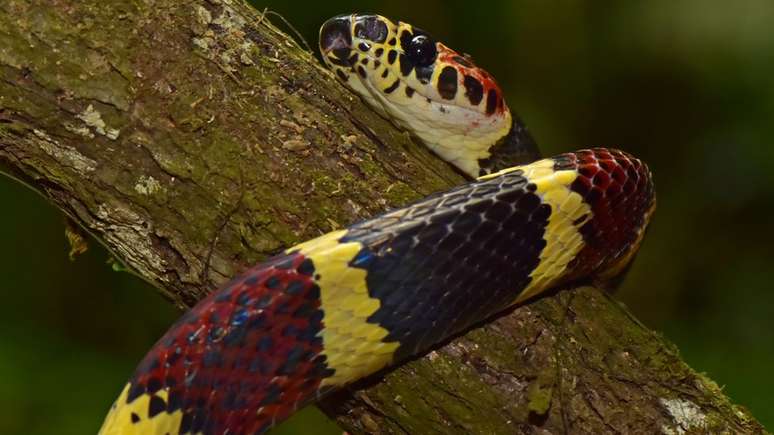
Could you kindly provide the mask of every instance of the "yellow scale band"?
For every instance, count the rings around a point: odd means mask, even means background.
[[[400,346],[398,342],[381,342],[390,332],[379,325],[367,322],[368,318],[380,308],[380,300],[368,296],[365,270],[350,267],[349,263],[363,247],[359,242],[339,243],[347,230],[333,232],[291,248],[287,252],[298,251],[313,261],[316,272],[320,277],[316,280],[321,289],[321,304],[324,312],[323,351],[327,358],[329,367],[335,370],[334,375],[324,380],[321,385],[343,385],[373,373],[392,363],[394,351]],[[479,179],[487,179],[516,170],[522,170],[526,178],[537,187],[536,192],[544,203],[550,205],[552,210],[544,237],[547,243],[540,256],[540,262],[530,275],[532,281],[513,303],[518,303],[540,293],[555,284],[566,274],[568,264],[585,245],[579,229],[591,216],[591,209],[581,196],[570,189],[578,174],[572,170],[554,171],[554,160],[546,159],[528,165],[511,168]]]
[[[339,243],[340,239],[346,234],[346,230],[340,230],[299,245],[287,251],[298,251],[312,260],[319,278],[317,282],[321,289],[321,302],[324,313],[323,348],[330,368],[335,369],[335,374],[323,381],[322,385],[342,385],[361,378],[381,369],[392,363],[394,351],[400,346],[398,342],[385,343],[381,341],[390,332],[379,325],[367,322],[368,317],[380,308],[380,300],[368,296],[365,270],[350,267],[349,263],[363,247],[359,242]],[[554,160],[546,159],[528,165],[506,169],[499,174],[521,169],[527,179],[537,187],[536,192],[545,204],[550,205],[552,210],[545,233],[546,246],[541,253],[539,265],[530,273],[531,283],[513,303],[517,303],[536,295],[557,283],[566,273],[568,263],[583,249],[584,241],[578,229],[591,217],[591,207],[583,201],[581,196],[570,189],[578,174],[574,170],[554,171]],[[499,175],[493,174],[480,179],[488,179]]]
[[[521,169],[528,181],[536,185],[536,194],[540,196],[543,203],[551,206],[551,212],[544,236],[546,244],[540,255],[540,262],[530,275],[532,281],[519,295],[514,303],[518,303],[539,294],[555,284],[564,276],[568,264],[580,251],[584,245],[583,238],[578,229],[592,216],[591,208],[580,195],[570,189],[578,174],[573,170],[556,171],[554,167],[555,163],[552,159],[544,159],[531,164],[506,169],[497,173],[480,177],[479,180],[489,179]]]
[[[288,252],[298,251],[303,255],[311,259],[315,267],[316,281],[320,288],[322,309],[324,313],[322,336],[323,342],[323,353],[327,358],[327,365],[336,372],[322,381],[321,386],[346,384],[382,369],[392,362],[394,352],[400,346],[398,342],[385,343],[381,340],[388,335],[388,331],[377,324],[368,323],[367,319],[380,308],[380,300],[369,297],[366,280],[366,271],[348,266],[350,262],[362,248],[362,244],[355,242],[340,243],[339,240],[346,234],[346,230],[333,232],[291,248]]]

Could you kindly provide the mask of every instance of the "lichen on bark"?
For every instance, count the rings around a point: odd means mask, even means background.
[[[188,306],[240,270],[292,244],[463,182],[460,176],[350,95],[305,51],[242,0],[76,1],[8,0],[0,4],[0,169],[37,190],[109,249],[129,269],[150,282],[180,308]],[[684,364],[672,344],[643,327],[614,300],[591,288],[566,290],[516,310],[384,376],[376,376],[324,402],[323,407],[351,432],[411,433],[596,432],[763,432],[762,427],[745,411],[731,404],[716,385]]]

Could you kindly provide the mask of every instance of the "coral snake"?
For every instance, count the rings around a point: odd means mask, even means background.
[[[636,252],[656,202],[649,169],[635,157],[613,149],[584,150],[543,159],[521,122],[510,112],[494,79],[467,56],[458,54],[416,27],[374,15],[345,15],[328,20],[321,28],[320,47],[325,62],[342,82],[384,116],[416,136],[442,158],[476,180],[374,218],[303,243],[249,269],[200,302],[173,325],[144,358],[110,410],[100,434],[226,434],[261,433],[327,393],[411,357],[493,315],[554,287],[584,280],[600,284],[620,276]]]

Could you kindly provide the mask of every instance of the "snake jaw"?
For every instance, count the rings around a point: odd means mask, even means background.
[[[490,74],[475,65],[471,59],[436,41],[424,31],[404,22],[393,22],[383,16],[355,14],[335,17],[324,24],[320,32],[320,48],[325,63],[345,85],[361,97],[380,114],[417,137],[442,158],[472,177],[479,175],[481,168],[479,161],[490,157],[493,145],[507,135],[512,125],[512,117],[499,87]]]

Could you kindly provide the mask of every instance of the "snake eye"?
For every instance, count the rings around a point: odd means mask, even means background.
[[[436,43],[428,35],[420,34],[413,37],[407,46],[404,50],[409,59],[418,67],[427,67],[435,62],[437,55]]]

